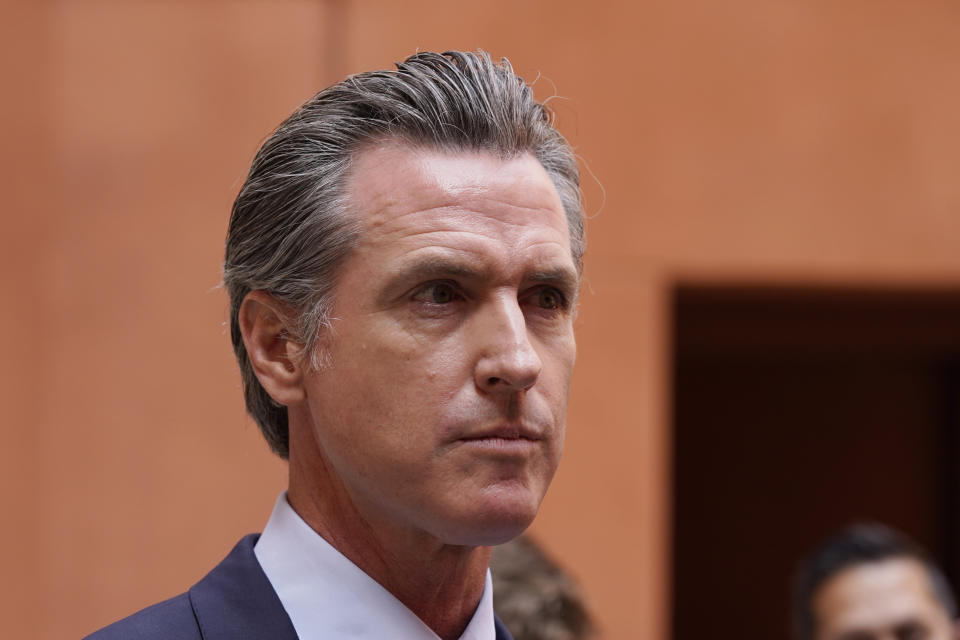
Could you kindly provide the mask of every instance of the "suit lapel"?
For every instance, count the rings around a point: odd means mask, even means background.
[[[499,618],[495,616],[494,621],[495,622],[496,640],[513,640],[511,635],[502,622]]]
[[[253,548],[259,534],[252,534],[243,538],[220,564],[189,590],[190,601],[204,640],[260,640],[267,637],[273,640],[297,640],[297,635],[289,618],[280,601],[256,559]]]

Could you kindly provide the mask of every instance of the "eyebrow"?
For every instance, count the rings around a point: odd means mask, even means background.
[[[401,264],[383,289],[383,298],[387,299],[395,297],[398,288],[404,287],[409,283],[441,278],[461,278],[467,280],[478,280],[483,278],[486,270],[475,268],[461,261],[441,256],[430,256],[405,265]],[[573,269],[561,266],[532,271],[524,276],[524,281],[540,284],[549,284],[559,288],[572,299],[576,297],[579,286],[579,277]]]
[[[407,266],[401,266],[397,273],[397,279],[428,279],[446,276],[466,278],[480,278],[483,272],[458,261],[439,256],[432,256],[428,258],[419,260]]]
[[[556,267],[544,270],[536,271],[528,275],[527,280],[532,282],[550,284],[560,287],[572,295],[576,292],[579,287],[579,278],[574,270],[564,267]]]

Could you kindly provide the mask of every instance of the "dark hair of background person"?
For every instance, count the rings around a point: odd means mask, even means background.
[[[586,606],[579,586],[563,569],[550,558],[530,536],[524,535],[493,549],[490,568],[493,582],[494,610],[516,640],[587,640],[596,637],[596,628]]]
[[[358,229],[344,191],[353,157],[367,146],[391,141],[448,152],[484,151],[505,159],[528,153],[537,158],[553,182],[566,214],[574,263],[581,270],[584,247],[584,228],[579,171],[573,150],[554,125],[554,113],[534,99],[532,88],[516,75],[506,58],[496,65],[485,52],[448,52],[442,53],[421,52],[396,65],[396,70],[355,74],[317,94],[281,124],[260,148],[233,206],[227,237],[223,281],[229,295],[231,339],[241,370],[247,411],[257,422],[273,452],[288,458],[289,438],[286,408],[271,399],[255,376],[239,330],[238,312],[245,295],[254,290],[264,290],[288,309],[286,334],[314,370],[323,366],[323,354],[316,349],[318,334],[330,325],[330,311],[337,272],[356,244]]]
[[[930,560],[925,551],[901,533],[885,525],[877,523],[859,523],[851,526],[829,538],[801,562],[795,581],[793,611],[794,634],[797,640],[813,640],[817,623],[813,609],[813,600],[817,590],[833,576],[843,570],[857,565],[892,559],[910,559],[918,561],[926,570],[936,599],[952,619],[956,617],[957,609],[955,598],[948,582],[941,570]]]

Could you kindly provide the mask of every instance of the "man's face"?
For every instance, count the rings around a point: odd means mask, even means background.
[[[839,572],[824,583],[815,593],[813,609],[817,623],[816,640],[948,640],[955,637],[953,625],[946,612],[936,599],[927,572],[920,562],[907,558],[893,558],[885,560],[859,564]]]
[[[357,246],[339,274],[333,311],[333,331],[321,341],[328,367],[306,376],[306,400],[324,465],[368,522],[422,531],[447,544],[496,544],[519,534],[533,518],[560,459],[575,348],[572,320],[579,278],[572,259],[566,219],[557,192],[542,166],[529,154],[505,161],[484,153],[448,154],[386,143],[359,153],[348,182],[349,207],[362,226]]]

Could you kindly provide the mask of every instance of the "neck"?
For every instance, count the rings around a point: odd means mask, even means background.
[[[317,447],[312,437],[303,443],[291,430],[288,502],[302,519],[341,553],[392,594],[415,614],[443,640],[457,640],[470,621],[482,596],[490,554],[490,547],[473,547],[445,544],[425,532],[412,530],[386,518],[377,518],[363,511],[350,496]]]

